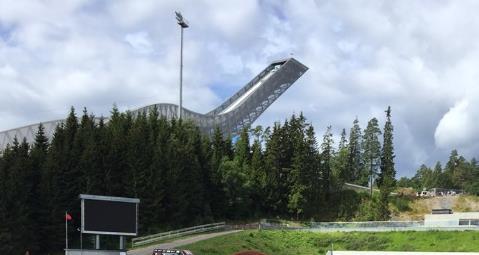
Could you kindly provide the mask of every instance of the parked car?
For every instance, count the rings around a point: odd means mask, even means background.
[[[191,251],[187,250],[183,250],[169,249],[154,249],[152,255],[194,255]]]

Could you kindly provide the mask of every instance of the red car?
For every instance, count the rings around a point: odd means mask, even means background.
[[[187,250],[183,250],[167,249],[154,249],[152,255],[194,255],[191,251]]]

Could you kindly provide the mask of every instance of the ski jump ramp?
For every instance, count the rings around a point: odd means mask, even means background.
[[[264,70],[257,75],[241,89],[216,108],[205,114],[198,113],[185,108],[182,109],[182,118],[193,121],[205,134],[212,134],[216,126],[225,134],[229,134],[234,135],[239,133],[244,127],[248,127],[276,100],[298,79],[309,69],[307,67],[292,57],[284,60],[276,61],[267,66]],[[34,124],[4,131],[0,131],[0,150],[3,150],[8,144],[12,144],[15,137],[20,141],[26,138],[27,142],[33,142],[40,123]],[[169,119],[177,118],[178,110],[178,105],[174,104],[159,103],[139,108],[131,111],[134,116],[141,113],[147,113],[155,108],[160,115]],[[59,120],[47,121],[41,123],[45,129],[46,136],[51,139],[56,127],[64,122],[64,118]],[[104,121],[109,121],[106,117]]]

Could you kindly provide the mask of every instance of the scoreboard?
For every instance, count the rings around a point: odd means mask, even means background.
[[[87,195],[83,194],[80,195],[82,216],[81,221],[81,227],[82,233],[95,234],[115,235],[136,236],[138,232],[138,209],[139,199],[133,198],[113,197],[105,196]]]

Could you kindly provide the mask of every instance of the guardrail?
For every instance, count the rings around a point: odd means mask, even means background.
[[[159,233],[151,235],[134,238],[132,240],[132,247],[135,247],[156,242],[159,241],[193,234],[213,231],[223,229],[226,227],[225,222],[217,222],[219,223],[214,223],[185,228],[180,229],[166,232]]]

